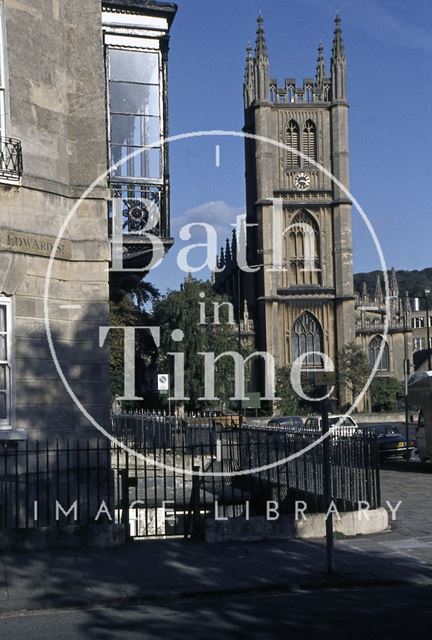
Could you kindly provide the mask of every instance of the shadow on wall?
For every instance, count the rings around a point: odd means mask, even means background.
[[[16,319],[16,427],[26,429],[29,440],[47,440],[64,442],[68,439],[94,439],[102,436],[77,407],[68,393],[59,375],[50,352],[43,317],[38,317],[29,323],[28,317],[20,316],[19,304]],[[108,306],[100,302],[88,303],[83,314],[80,309],[60,310],[61,319],[53,320],[51,326],[52,341],[59,364],[73,392],[85,408],[105,429],[110,430],[111,381],[109,365],[109,337],[103,347],[99,348],[99,326],[109,325]],[[53,301],[50,305],[50,313],[59,315],[59,301]]]

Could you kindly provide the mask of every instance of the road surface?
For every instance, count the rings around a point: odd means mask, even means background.
[[[430,639],[432,626],[431,589],[421,587],[389,587],[290,593],[246,594],[242,596],[186,600],[118,609],[101,607],[83,610],[41,611],[30,613],[16,613],[0,618],[0,637],[4,640],[59,640],[138,640],[219,640],[231,638],[238,640],[289,638],[300,640],[321,639],[379,640]]]

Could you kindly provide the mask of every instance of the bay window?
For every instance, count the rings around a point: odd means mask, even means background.
[[[123,49],[108,47],[108,75],[109,83],[110,141],[111,165],[118,163],[136,150],[136,155],[128,159],[112,171],[112,178],[157,181],[162,180],[162,168],[160,143],[162,134],[160,112],[160,52]]]
[[[108,223],[110,236],[118,243],[118,234],[122,232],[123,264],[129,260],[134,261],[134,265],[143,268],[148,260],[149,253],[144,250],[140,259],[142,246],[149,242],[148,233],[154,234],[170,244],[168,145],[161,142],[168,137],[167,108],[167,86],[169,30],[176,11],[176,5],[169,3],[148,3],[141,0],[130,0],[124,6],[116,0],[102,0],[102,22],[106,68],[109,171],[109,185],[111,192],[111,201],[108,206]]]

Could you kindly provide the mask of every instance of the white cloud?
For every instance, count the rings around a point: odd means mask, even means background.
[[[196,207],[187,210],[179,216],[173,217],[171,222],[174,234],[177,237],[180,230],[184,225],[198,222],[210,224],[216,231],[218,236],[219,244],[224,243],[226,238],[231,238],[233,226],[231,225],[236,223],[236,216],[241,215],[245,213],[244,208],[236,207],[222,200],[217,200],[204,203]],[[204,236],[204,231],[199,231],[197,227],[196,231],[192,230],[193,235],[199,237]]]

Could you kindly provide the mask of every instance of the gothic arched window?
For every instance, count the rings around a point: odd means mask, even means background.
[[[295,121],[291,119],[288,123],[286,131],[286,144],[290,146],[294,150],[299,151],[299,126]],[[290,167],[299,165],[299,156],[295,153],[287,149],[286,155],[287,161],[287,166]]]
[[[305,124],[303,129],[302,146],[302,152],[313,160],[317,161],[317,150],[316,129],[315,125],[312,120],[308,119]],[[304,165],[308,165],[311,163],[306,159],[304,159]]]
[[[303,312],[297,318],[293,326],[292,336],[291,340],[292,346],[292,355],[293,361],[300,356],[304,354],[308,354],[303,361],[303,366],[322,366],[322,357],[313,352],[323,352],[323,333],[319,321],[309,312]]]
[[[303,210],[294,217],[289,228],[289,251],[290,271],[291,275],[290,279],[292,285],[319,285],[321,281],[320,256],[319,249],[319,228],[315,220],[308,212]]]
[[[383,336],[378,335],[373,337],[369,344],[369,362],[371,367],[373,367],[379,358],[380,350],[383,340],[385,344],[381,359],[378,366],[378,371],[389,371],[389,350],[388,345]]]

